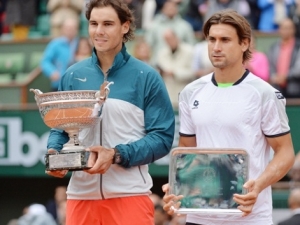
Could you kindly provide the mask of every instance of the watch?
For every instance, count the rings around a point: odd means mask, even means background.
[[[119,149],[114,148],[115,153],[113,159],[113,164],[120,164],[121,162],[121,155],[119,151],[117,150]]]

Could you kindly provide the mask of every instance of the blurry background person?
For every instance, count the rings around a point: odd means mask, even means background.
[[[22,40],[26,40],[28,37],[30,26],[31,26],[35,25],[36,21],[37,13],[37,6],[36,8],[37,1],[35,0],[8,0],[6,4],[6,8],[5,12],[6,16],[5,20],[5,24],[9,25],[13,35],[13,39],[18,41]]]
[[[29,206],[28,209],[27,213],[22,216],[18,219],[18,225],[57,225],[55,221],[52,217],[46,210],[45,206],[41,204],[33,204]]]
[[[246,63],[245,67],[251,72],[262,79],[268,82],[269,82],[269,63],[267,55],[264,53],[256,50],[255,39],[256,38],[252,35],[251,39],[250,48],[252,55],[251,59]]]
[[[56,37],[60,36],[61,26],[62,28],[63,22],[67,19],[71,19],[76,20],[78,24],[80,20],[80,15],[83,9],[84,1],[85,0],[48,0],[47,9],[50,14],[51,33],[52,37]]]
[[[289,172],[288,175],[289,176],[291,180],[290,181],[290,187],[293,188],[297,186],[297,183],[300,183],[300,152],[298,152],[295,158],[295,161],[293,166]]]
[[[161,13],[156,14],[150,27],[145,32],[145,39],[151,48],[152,52],[151,63],[155,65],[157,61],[157,55],[159,50],[167,46],[166,42],[163,36],[165,30],[170,29],[175,31],[180,41],[185,42],[192,45],[195,43],[195,37],[194,32],[192,26],[179,15],[178,11],[178,7],[177,3],[173,0],[166,0],[160,12]]]
[[[74,62],[78,62],[91,56],[92,54],[92,45],[89,39],[90,38],[82,37],[79,40],[77,48],[75,53]]]
[[[299,98],[300,96],[300,46],[300,41],[295,38],[295,28],[294,24],[292,20],[287,18],[280,23],[279,32],[280,40],[275,43],[271,46],[269,50],[268,55],[270,70],[270,83],[275,87],[281,91],[283,95],[287,98]]]
[[[213,67],[208,55],[208,47],[207,42],[208,41],[204,40],[195,45],[194,48],[192,64],[192,68],[195,76],[197,78],[201,77],[210,73],[213,72]]]
[[[187,10],[184,18],[191,24],[195,33],[197,37],[200,36],[201,36],[201,32],[203,23],[203,15],[201,10],[201,6],[204,2],[205,4],[207,0],[190,0],[188,1]]]
[[[143,40],[138,40],[135,44],[133,48],[133,56],[142,61],[150,65],[151,65],[150,58],[151,60],[151,49],[147,42],[146,42],[142,39]]]
[[[67,189],[66,186],[59,186],[55,188],[54,194],[54,198],[49,200],[46,204],[46,208],[47,212],[51,214],[55,221],[59,224],[60,221],[65,219],[63,219],[63,217],[64,214],[62,210],[63,210],[64,204],[67,198],[67,194],[66,193]]]
[[[123,0],[128,6],[130,10],[132,10],[133,13],[135,18],[135,25],[138,30],[142,28],[142,15],[144,0]]]
[[[57,220],[58,225],[65,225],[66,223],[66,208],[67,200],[65,199],[61,201],[60,201],[58,205],[57,216],[58,217]]]
[[[223,10],[228,8],[232,9],[236,11],[247,19],[251,25],[250,16],[249,18],[250,14],[251,14],[249,5],[247,1],[245,0],[210,0],[208,1],[207,2],[207,11],[205,12],[204,21],[205,21],[212,16],[211,15],[218,11]]]
[[[4,30],[4,17],[6,8],[6,4],[7,0],[0,0],[0,38]]]
[[[78,37],[77,39],[78,29],[78,21],[71,19],[66,19],[63,23],[61,30],[62,34],[60,37],[55,38],[47,45],[42,59],[40,64],[43,74],[47,76],[51,81],[51,86],[53,92],[57,90],[60,78],[62,77],[68,67],[74,62],[74,58],[78,43]]]
[[[295,34],[296,38],[300,39],[300,0],[294,0],[294,4],[291,8],[290,6],[290,17],[293,21],[295,25],[296,30]]]
[[[157,204],[155,205],[154,206],[154,225],[169,225],[169,219],[168,219],[169,217],[166,211],[163,210],[163,206],[161,204]]]
[[[289,13],[290,6],[292,5],[294,0],[257,0],[259,9],[261,10],[260,13],[260,17],[258,27],[259,30],[263,32],[273,32],[278,30],[278,26],[281,22],[281,21],[287,17],[288,17]]]
[[[156,8],[156,1],[154,0],[145,0],[145,1],[142,8],[142,29],[144,30],[148,29],[151,24],[155,14]]]
[[[289,207],[293,214],[291,217],[277,224],[280,225],[300,225],[300,188],[296,188],[296,189],[291,190],[288,200],[288,203]]]
[[[178,37],[174,30],[170,29],[166,29],[163,34],[165,40],[168,45],[160,50],[159,51],[157,57],[157,63],[156,65],[160,72],[163,78],[167,88],[173,106],[178,107],[178,95],[181,90],[190,82],[195,79],[195,77],[192,68],[193,46],[187,43],[182,42]]]

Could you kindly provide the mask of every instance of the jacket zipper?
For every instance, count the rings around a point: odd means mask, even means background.
[[[98,175],[100,176],[100,185],[99,183],[100,187],[100,192],[102,199],[105,199],[103,192],[102,183],[103,178],[102,174]],[[100,122],[100,144],[102,147],[102,119]]]
[[[146,185],[146,181],[142,173],[140,165],[139,167],[138,165],[139,171],[144,182]]]
[[[105,199],[103,191],[103,186],[102,188],[103,180],[103,176],[102,174],[98,175],[100,176],[100,184],[99,182],[100,190],[101,198],[104,199]],[[102,147],[102,119],[100,122],[100,144]],[[104,73],[100,66],[97,63],[98,68],[100,69],[104,76],[104,82],[107,81],[107,77],[108,73]],[[104,105],[103,106],[104,108]]]

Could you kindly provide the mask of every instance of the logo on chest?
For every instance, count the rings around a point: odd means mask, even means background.
[[[193,104],[192,110],[193,109],[198,109],[199,101],[197,100],[195,100]]]

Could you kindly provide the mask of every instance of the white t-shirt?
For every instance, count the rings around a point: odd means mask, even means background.
[[[218,87],[214,77],[213,73],[198,79],[186,86],[180,94],[179,99],[179,115],[180,127],[179,131],[182,136],[196,136],[197,147],[206,148],[238,148],[245,149],[249,156],[249,179],[257,179],[265,169],[269,161],[270,149],[265,137],[276,137],[287,134],[290,130],[285,109],[286,100],[281,93],[266,82],[251,73],[246,71],[242,78],[233,85],[225,88]],[[245,217],[233,215],[203,215],[193,214],[187,215],[187,222],[206,225],[272,225],[272,203],[271,186],[260,192],[256,203],[251,214]]]

